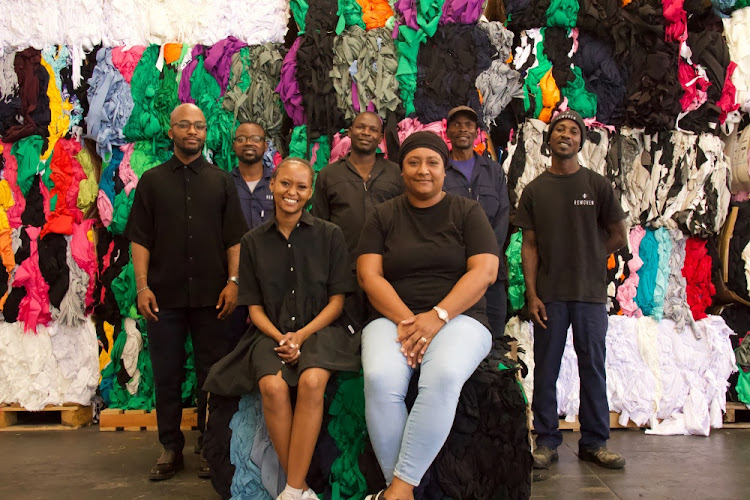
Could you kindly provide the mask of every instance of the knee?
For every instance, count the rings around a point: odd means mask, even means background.
[[[449,404],[457,404],[462,388],[466,380],[464,374],[457,370],[452,369],[449,367],[445,367],[438,372],[434,374],[425,381],[425,377],[420,378],[419,391],[420,395],[429,399],[434,399]]]
[[[282,405],[288,404],[289,400],[289,388],[285,381],[280,376],[265,376],[259,382],[259,386],[264,406],[272,408],[276,408]]]
[[[322,401],[325,390],[329,377],[328,373],[322,370],[308,369],[303,372],[300,376],[298,384],[298,399],[313,400],[318,400]]]

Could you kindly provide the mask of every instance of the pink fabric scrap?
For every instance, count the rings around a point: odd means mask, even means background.
[[[698,75],[694,67],[687,63],[684,59],[680,58],[678,65],[678,79],[685,92],[680,101],[683,112],[688,112],[696,110],[707,100],[707,90],[711,83],[703,76]]]
[[[717,102],[717,106],[722,110],[719,119],[720,123],[724,123],[729,113],[739,110],[740,104],[736,103],[736,88],[732,81],[732,76],[737,66],[736,62],[732,61],[728,64],[724,85],[720,99]]]
[[[95,219],[86,219],[80,224],[74,224],[71,240],[71,255],[76,263],[89,277],[89,283],[86,295],[85,306],[87,311],[94,303],[94,291],[96,284],[96,277],[97,265],[94,244],[88,237],[88,233],[92,228],[95,222]],[[111,254],[111,248],[109,253]]]
[[[131,191],[137,186],[139,180],[132,168],[130,164],[130,160],[134,150],[134,143],[129,143],[119,147],[124,154],[118,168],[119,172],[119,178],[123,181],[125,193],[129,196]]]
[[[640,277],[636,272],[642,267],[643,263],[638,254],[641,241],[646,233],[645,229],[639,225],[631,229],[629,236],[630,250],[633,258],[627,262],[630,273],[628,277],[617,289],[616,298],[620,305],[624,315],[637,318],[643,316],[642,312],[635,302],[634,299],[636,295]]]
[[[97,196],[97,206],[99,211],[99,215],[102,222],[105,227],[107,227],[111,224],[112,220],[113,212],[113,208],[112,204],[109,199],[104,192],[105,191],[100,190]]]
[[[146,48],[145,46],[136,45],[134,46],[123,46],[114,47],[111,52],[112,62],[121,74],[127,83],[130,84],[136,67],[142,56],[142,55]]]
[[[665,27],[665,42],[674,42],[676,41],[683,42],[688,38],[687,23],[687,18],[686,13],[683,7],[684,0],[662,0],[663,10],[663,16],[666,20]]]
[[[39,268],[38,240],[41,229],[29,225],[25,230],[30,239],[30,256],[21,263],[16,269],[13,286],[18,287],[25,286],[27,294],[21,301],[19,305],[18,320],[24,322],[24,332],[32,331],[36,333],[37,325],[47,325],[52,321],[49,306],[49,286],[44,279]]]

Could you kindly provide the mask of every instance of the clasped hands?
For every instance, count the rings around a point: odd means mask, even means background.
[[[301,353],[301,347],[306,338],[303,334],[298,331],[294,332],[287,332],[279,342],[279,346],[274,349],[279,357],[282,359],[282,363],[293,365],[298,363]]]
[[[439,318],[434,310],[430,310],[416,315],[401,321],[397,325],[397,332],[398,336],[396,341],[401,344],[401,353],[406,357],[408,365],[412,368],[416,368],[421,362],[431,342],[445,323]]]

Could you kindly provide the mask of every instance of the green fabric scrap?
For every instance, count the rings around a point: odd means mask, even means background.
[[[332,498],[357,500],[363,498],[367,492],[367,483],[359,467],[359,456],[362,452],[368,437],[364,411],[365,404],[364,397],[364,377],[360,375],[341,373],[338,375],[340,383],[330,407],[329,413],[332,417],[328,425],[328,431],[339,449],[340,453],[331,466],[329,480],[332,490]]]
[[[523,231],[519,230],[511,235],[510,241],[505,253],[507,257],[508,273],[508,296],[510,304],[511,314],[523,308],[525,304],[525,294],[526,288],[521,260],[522,232]]]
[[[572,82],[568,82],[561,90],[561,95],[567,98],[569,107],[578,112],[584,118],[591,118],[596,116],[597,107],[598,103],[596,95],[586,90],[582,71],[579,67],[573,66],[572,68],[575,78]]]
[[[364,30],[366,26],[362,18],[363,14],[362,9],[357,0],[339,0],[338,4],[339,6],[337,14],[339,17],[335,31],[337,35],[341,35],[344,30],[352,26],[358,26]]]
[[[299,29],[298,35],[302,35],[304,32],[306,27],[305,22],[306,17],[309,6],[307,1],[303,0],[290,0],[290,8],[295,21]]]
[[[133,74],[131,81],[131,93],[134,104],[133,110],[123,131],[127,141],[132,142],[146,140],[151,142],[154,150],[168,147],[170,141],[167,134],[170,125],[169,118],[173,109],[180,104],[178,97],[178,74],[176,70],[178,63],[165,65],[161,73],[156,66],[160,49],[160,45],[150,45],[144,52]]]
[[[123,233],[128,219],[133,202],[135,191],[134,189],[130,191],[130,195],[126,194],[126,192],[123,188],[116,196],[113,203],[113,211],[111,223],[107,228],[110,233],[118,235]]]
[[[438,26],[442,13],[443,5],[446,0],[421,0],[416,2],[418,7],[417,16],[417,24],[424,33],[429,37],[433,37],[438,27]]]
[[[543,44],[545,28],[541,28],[542,38],[537,44],[536,51],[537,65],[529,70],[524,81],[524,110],[529,111],[531,103],[530,100],[533,95],[535,107],[533,116],[536,118],[540,116],[543,108],[543,97],[540,86],[541,80],[553,66],[544,53],[544,48]]]
[[[422,30],[415,30],[405,25],[399,26],[399,33],[396,45],[398,56],[398,65],[396,71],[396,78],[399,83],[400,96],[407,116],[411,115],[415,112],[414,101],[417,84],[417,58],[420,44],[425,42],[427,38],[426,33]]]
[[[136,306],[137,296],[136,283],[132,259],[123,268],[120,274],[114,278],[110,287],[113,293],[119,308],[120,314],[124,317],[129,317],[135,319],[140,317]]]
[[[32,135],[21,139],[13,144],[11,148],[11,152],[16,158],[18,166],[17,179],[17,183],[26,198],[31,188],[36,175],[44,170],[44,162],[40,161],[44,139],[38,135]]]
[[[741,402],[745,404],[750,405],[750,371],[746,372],[738,365],[739,373],[737,382],[736,387],[738,398]]]
[[[328,164],[330,157],[330,141],[327,135],[321,136],[308,142],[307,129],[306,125],[294,127],[289,148],[289,156],[303,158],[309,160],[312,158],[313,147],[316,142],[320,145],[316,153],[316,157],[313,168],[316,173]]]
[[[154,151],[149,141],[138,141],[134,143],[134,149],[130,159],[130,165],[135,174],[139,178],[148,170],[168,160],[173,154],[165,148],[158,149]]]
[[[77,206],[85,215],[96,203],[98,192],[98,183],[95,176],[94,165],[92,156],[86,148],[82,148],[76,156],[76,160],[79,162],[86,177],[87,178],[80,181],[77,202]]]
[[[572,28],[576,26],[576,21],[579,9],[579,4],[578,0],[552,0],[546,12],[547,21],[546,26],[553,27],[557,27]]]

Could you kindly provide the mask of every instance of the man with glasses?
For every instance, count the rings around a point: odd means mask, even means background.
[[[233,148],[239,164],[232,172],[243,213],[249,229],[252,229],[273,216],[274,204],[269,184],[273,171],[272,167],[264,168],[263,157],[267,149],[264,129],[258,124],[253,122],[240,124],[235,133]]]
[[[198,387],[202,387],[210,367],[225,353],[225,340],[217,337],[217,333],[226,331],[226,319],[235,308],[238,291],[239,242],[247,230],[231,175],[206,161],[202,154],[206,133],[206,120],[200,109],[192,104],[181,104],[171,113],[169,134],[174,144],[174,155],[170,160],[145,172],[139,182],[125,234],[132,241],[132,257],[136,277],[138,310],[147,321],[148,347],[153,369],[159,439],[165,449],[148,475],[153,480],[169,479],[183,467],[184,436],[180,429],[182,401],[181,388],[184,380],[185,342],[189,331],[194,349]],[[202,434],[205,428],[205,408],[199,405],[198,425]],[[208,465],[202,458],[199,476],[211,475]]]

